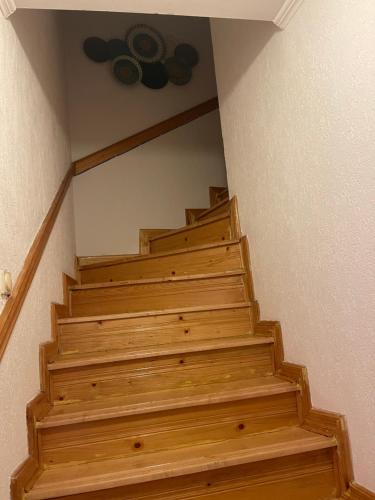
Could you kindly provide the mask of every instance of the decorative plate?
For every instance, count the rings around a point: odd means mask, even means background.
[[[112,39],[108,41],[109,57],[112,60],[122,55],[127,55],[131,56],[131,53],[125,41],[120,39]]]
[[[99,63],[105,62],[109,60],[109,50],[108,43],[104,40],[98,37],[90,37],[85,40],[83,46],[84,51],[87,57],[93,61]]]
[[[138,82],[142,79],[143,72],[139,62],[132,57],[127,55],[123,55],[116,58],[113,62],[113,72],[116,78],[122,83],[126,85],[132,85]]]
[[[130,50],[134,57],[143,62],[148,63],[153,63],[159,61],[165,57],[165,52],[166,50],[165,43],[160,33],[152,27],[145,25],[137,25],[131,28],[130,28],[126,35],[126,40]]]
[[[199,55],[197,51],[192,45],[183,43],[178,45],[175,50],[175,57],[179,59],[184,62],[187,66],[193,67],[197,65],[199,61]]]
[[[176,85],[182,86],[187,84],[191,80],[192,76],[192,69],[181,60],[175,57],[170,57],[165,62],[165,66],[169,77],[169,81]]]
[[[165,66],[160,61],[155,63],[141,63],[142,71],[143,71],[142,82],[146,87],[153,89],[160,89],[166,86],[168,82],[168,74]]]

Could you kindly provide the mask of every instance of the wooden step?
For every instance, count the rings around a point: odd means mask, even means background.
[[[50,360],[48,364],[48,370],[53,371],[63,369],[80,367],[92,365],[96,365],[126,361],[137,359],[143,359],[180,354],[226,349],[237,347],[253,346],[258,345],[273,344],[275,340],[271,337],[265,337],[246,335],[247,336],[212,339],[190,342],[180,342],[167,344],[163,346],[145,346],[123,350],[113,350],[97,353],[84,353],[62,354],[57,355]]]
[[[105,263],[98,263],[88,266],[80,271],[81,284],[128,280],[135,279],[158,278],[169,276],[179,276],[236,270],[242,268],[240,244],[238,240],[198,246],[196,247],[151,254],[115,259]]]
[[[186,224],[188,225],[194,223],[197,216],[198,215],[202,213],[207,209],[205,208],[187,208],[189,209],[185,209],[185,214]]]
[[[247,289],[244,281],[246,273],[242,270],[228,272],[199,275],[124,281],[83,285],[70,287],[71,315],[76,316],[85,316],[103,314],[111,314],[151,310],[159,310],[171,308],[243,302],[249,300]]]
[[[142,347],[161,346],[179,342],[190,342],[239,336],[253,332],[254,312],[250,303],[244,303],[207,306],[197,306],[193,307],[111,315],[104,315],[88,317],[65,318],[58,321],[59,335],[59,353],[86,353],[120,349],[121,350]]]
[[[233,402],[256,398],[260,398],[297,392],[297,385],[274,376],[268,376],[246,380],[230,381],[214,384],[188,385],[184,387],[166,391],[161,388],[153,392],[151,398],[149,393],[141,393],[123,397],[118,397],[65,404],[59,404],[52,407],[48,415],[37,423],[37,428],[41,429],[123,417],[134,415],[148,414],[158,412],[189,408]]]
[[[220,349],[216,343],[214,350],[196,351],[171,353],[143,358],[137,357],[114,362],[109,360],[105,363],[83,364],[72,367],[65,367],[50,371],[50,398],[56,403],[65,404],[146,393],[150,393],[150,399],[154,391],[162,390],[166,391],[191,386],[207,385],[240,380],[247,380],[273,375],[273,355],[272,344],[267,343],[257,344],[239,341],[236,346],[222,344]]]
[[[276,393],[274,388],[274,393],[268,394],[263,388],[263,395],[256,397],[249,390],[250,398],[226,401],[220,403],[169,408],[157,411],[138,413],[109,419],[80,422],[63,426],[39,428],[39,438],[43,466],[54,466],[65,463],[70,465],[95,460],[114,459],[134,455],[135,450],[140,454],[177,448],[183,446],[193,446],[225,440],[262,432],[298,425],[299,421],[296,393],[289,387],[278,387]],[[152,410],[156,407],[153,401]]]
[[[268,460],[335,447],[337,442],[332,438],[315,434],[297,427],[293,427],[284,429],[252,435],[208,444],[147,453],[140,455],[135,452],[133,456],[118,459],[99,461],[45,469],[36,481],[32,490],[25,495],[26,500],[43,500],[55,497],[77,494],[123,486],[137,484],[222,468]]]
[[[90,256],[83,256],[77,257],[77,265],[79,270],[85,269],[86,267],[90,267],[93,265],[99,265],[112,262],[112,261],[123,260],[135,257],[139,254],[118,254],[116,255],[112,255]]]
[[[219,216],[219,215],[228,213],[230,209],[230,201],[227,199],[223,199],[225,200],[221,201],[213,206],[202,212],[195,217],[195,222],[199,222],[213,217]]]
[[[235,239],[238,237],[232,232],[230,214],[221,214],[221,215],[198,222],[154,237],[150,239],[150,253],[155,253],[199,246],[205,244],[214,243]]]
[[[212,186],[208,188],[210,189],[209,190],[210,206],[212,207],[218,203],[218,202],[223,201],[224,198],[228,198],[229,196],[228,188],[226,187],[216,187]]]
[[[190,499],[199,500],[243,500],[247,499],[266,500],[315,500],[319,499],[334,500],[337,491],[334,466],[332,458],[334,447],[311,452],[283,457],[271,460],[249,463],[232,467],[215,469],[195,474],[127,486],[103,490],[95,492],[59,497],[59,500],[184,500]]]

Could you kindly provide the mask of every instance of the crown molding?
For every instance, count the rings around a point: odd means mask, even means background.
[[[274,24],[275,24],[281,29],[285,29],[286,27],[301,5],[304,0],[286,0],[281,8],[278,12],[273,20]]]
[[[16,4],[15,6],[14,0],[0,0],[0,10],[4,17],[7,18],[12,14],[14,13],[16,9]]]

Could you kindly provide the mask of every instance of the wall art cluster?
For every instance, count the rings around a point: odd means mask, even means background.
[[[126,34],[125,39],[112,39],[108,41],[98,37],[87,38],[84,42],[83,49],[88,58],[97,63],[111,62],[113,74],[118,81],[125,85],[133,85],[140,82],[150,89],[160,89],[166,86],[168,82],[181,86],[190,82],[193,72],[193,68],[199,63],[199,55],[197,51],[192,45],[185,43],[178,44],[175,48],[172,55],[167,53],[165,40],[157,30],[150,26],[141,24],[131,27]]]

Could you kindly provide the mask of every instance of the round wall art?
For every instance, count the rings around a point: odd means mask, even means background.
[[[126,55],[122,55],[113,60],[113,72],[116,78],[122,83],[126,85],[132,85],[138,82],[142,79],[143,73],[140,63],[130,56]]]
[[[155,28],[140,23],[128,29],[124,38],[113,38],[107,41],[97,37],[89,37],[84,41],[83,50],[87,57],[96,63],[112,62],[112,72],[117,81],[126,86],[132,86],[140,82],[149,89],[163,89],[169,82],[178,86],[183,86],[191,81],[193,74],[193,69],[199,62],[199,55],[197,50],[191,45],[187,43],[176,43],[175,47],[168,47],[168,58],[166,44],[164,38]]]

